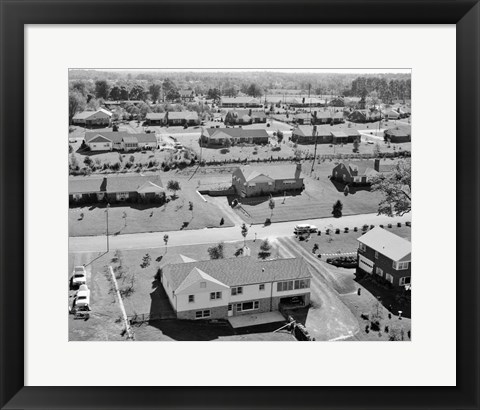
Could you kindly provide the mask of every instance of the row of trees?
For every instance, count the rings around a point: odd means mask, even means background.
[[[344,93],[345,95],[354,96],[365,98],[368,96],[375,96],[388,103],[395,99],[399,99],[403,100],[411,98],[411,78],[403,79],[388,79],[384,77],[358,77],[352,81],[351,88]]]

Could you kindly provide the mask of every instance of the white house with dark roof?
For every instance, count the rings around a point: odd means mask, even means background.
[[[242,197],[249,197],[288,193],[300,193],[304,188],[303,178],[301,178],[301,163],[289,165],[255,166],[248,165],[238,168],[233,172],[232,179],[232,184],[235,189],[236,193]]]
[[[310,284],[311,274],[307,265],[303,259],[294,258],[263,261],[247,256],[235,258],[200,261],[166,265],[162,270],[161,281],[170,302],[178,318],[191,320],[206,319],[225,319],[229,317],[255,313],[277,311],[281,305],[291,307],[297,307],[308,306],[310,302]]]
[[[220,107],[243,108],[250,108],[261,107],[263,106],[259,100],[253,97],[245,96],[241,96],[237,97],[221,97]]]
[[[269,135],[265,129],[254,129],[232,128],[203,128],[201,136],[201,141],[202,145],[210,147],[221,147],[227,145],[227,140],[229,140],[231,144],[267,144],[269,140]]]
[[[72,119],[72,123],[74,124],[90,126],[97,125],[104,125],[109,126],[112,115],[110,111],[101,108],[95,111],[85,111],[75,114]]]
[[[98,132],[89,132],[85,134],[85,144],[89,147],[91,151],[105,151],[120,150],[129,151],[141,149],[153,149],[157,147],[157,141],[155,133],[145,133],[133,134],[126,132],[114,131]]]

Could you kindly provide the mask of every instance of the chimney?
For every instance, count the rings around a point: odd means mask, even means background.
[[[300,178],[301,170],[302,172],[302,167],[301,163],[298,162],[296,165],[295,175],[295,179],[299,179]]]
[[[374,170],[378,172],[380,172],[380,159],[378,158],[377,157],[374,161]]]

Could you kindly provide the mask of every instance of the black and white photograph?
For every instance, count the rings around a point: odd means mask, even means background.
[[[411,155],[412,101],[410,69],[135,69],[71,68],[68,74],[68,233],[68,340],[78,341],[412,341],[411,292]]]

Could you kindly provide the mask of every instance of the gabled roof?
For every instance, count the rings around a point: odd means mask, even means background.
[[[73,194],[78,193],[78,194],[87,193],[95,193],[105,191],[106,185],[103,177],[70,177],[69,180],[69,184],[68,186],[69,190],[69,194]]]
[[[155,113],[151,112],[146,114],[146,119],[151,120],[164,120],[166,113],[165,112],[161,113]]]
[[[134,134],[129,134],[131,135],[125,136],[122,139],[122,141],[125,143],[138,143],[138,139],[137,138]]]
[[[223,287],[228,288],[228,285],[211,276],[198,268],[199,267],[194,267],[190,272],[175,290],[177,294],[187,289],[194,284],[200,281],[207,281],[212,282]],[[192,263],[195,264],[195,262]]]
[[[391,128],[384,131],[385,135],[389,135],[396,136],[400,137],[411,136],[411,127],[409,126],[396,126],[398,127]]]
[[[254,129],[232,128],[206,128],[205,130],[210,138],[223,138],[232,137],[236,138],[243,137],[249,137],[268,138],[268,132],[264,129]]]
[[[98,135],[88,141],[91,143],[109,142],[111,143],[112,141],[109,139],[101,135]]]
[[[106,177],[106,193],[127,192],[137,192],[141,187],[145,188],[145,183],[150,182],[154,185],[159,188],[163,188],[160,176],[156,175],[147,176],[135,175],[133,176],[129,175],[127,176],[120,175],[116,176],[110,176]]]
[[[356,239],[360,242],[389,258],[394,261],[398,261],[411,254],[411,242],[394,234],[384,228],[376,227]]]
[[[168,113],[168,120],[177,119],[194,120],[198,120],[198,113],[195,111],[182,111],[178,112],[172,111]]]
[[[154,134],[149,134],[144,133],[140,134],[132,134],[127,132],[119,131],[99,131],[95,132],[87,132],[85,135],[85,143],[90,143],[92,139],[98,136],[102,136],[108,139],[114,143],[117,144],[121,143],[123,138],[133,136],[139,140],[145,138],[152,138],[152,135],[154,136]]]
[[[311,125],[298,125],[293,131],[294,134],[304,136],[310,137],[313,136],[313,126]],[[317,132],[316,136],[330,136],[331,134],[331,127],[327,125],[328,126],[322,125],[318,125],[316,126]]]
[[[332,136],[338,138],[347,138],[348,136],[345,132],[341,131],[331,131]]]
[[[295,179],[297,164],[289,165],[255,166],[247,165],[239,169],[243,174],[246,180],[248,181],[260,175],[264,175],[274,180]]]
[[[373,176],[379,174],[374,169],[370,167],[368,162],[356,161],[358,162],[352,163],[348,163],[348,167],[350,171],[350,172],[355,171],[356,171],[358,176]]]
[[[74,119],[87,119],[93,115],[99,112],[101,112],[109,116],[112,116],[112,113],[109,111],[102,108],[99,109],[94,111],[84,111],[80,113],[76,113],[73,118]]]
[[[311,274],[307,265],[303,259],[297,258],[262,261],[252,257],[240,257],[234,258],[200,261],[188,263],[174,264],[166,265],[163,269],[163,274],[169,281],[175,291],[181,286],[184,287],[183,283],[192,271],[197,268],[195,275],[207,275],[212,278],[229,287],[286,280],[290,280],[304,278],[310,278]]]

